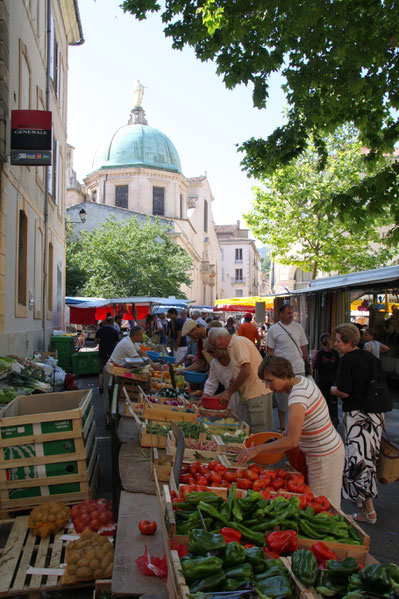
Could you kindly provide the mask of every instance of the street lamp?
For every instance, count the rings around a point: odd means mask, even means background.
[[[79,211],[78,215],[79,214],[80,221],[73,221],[67,220],[68,223],[73,224],[83,224],[85,223],[87,218],[87,214],[85,210],[83,208]]]

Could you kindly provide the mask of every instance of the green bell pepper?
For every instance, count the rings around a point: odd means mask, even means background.
[[[232,542],[227,544],[223,557],[223,561],[224,565],[229,566],[233,566],[242,563],[246,561],[246,551],[243,546],[236,542]]]
[[[348,580],[348,591],[350,592],[358,590],[365,590],[360,576],[360,572],[356,572],[350,576]]]
[[[284,576],[274,576],[274,577],[261,580],[256,580],[253,585],[262,593],[266,595],[272,599],[277,599],[283,597],[287,599],[293,599],[293,589],[289,580]]]
[[[250,580],[252,573],[252,568],[250,564],[246,563],[242,563],[235,566],[224,571],[227,578],[238,579],[242,581],[242,582]]]
[[[262,572],[266,569],[266,564],[267,560],[264,551],[259,547],[253,547],[245,549],[246,557],[246,561],[251,564],[252,568],[255,573]]]
[[[227,592],[228,591],[233,591],[237,590],[244,585],[247,581],[243,581],[238,579],[231,578],[227,578],[224,584],[223,585],[223,591]]]
[[[317,586],[316,589],[318,593],[324,597],[329,598],[335,597],[337,595],[337,591],[335,589],[331,589],[325,586]]]
[[[209,552],[220,551],[224,550],[226,547],[226,542],[221,534],[213,534],[205,531],[201,529],[193,529],[190,534],[190,539],[188,547],[188,551],[197,555],[205,555]]]
[[[329,578],[333,583],[342,584],[346,583],[351,575],[355,573],[359,572],[359,568],[358,563],[356,559],[352,557],[347,557],[340,561],[333,559],[327,561],[326,567]]]
[[[306,587],[310,587],[314,585],[317,577],[318,565],[317,561],[314,555],[310,550],[304,549],[296,550],[292,555],[292,560],[291,564],[292,570],[295,575]]]
[[[290,574],[288,570],[283,566],[284,570],[276,566],[272,566],[274,567],[268,569],[262,573],[256,574],[254,578],[257,580],[262,580],[276,576],[285,576],[289,579],[290,578]]]
[[[349,592],[342,598],[345,599],[363,599],[363,594],[359,591],[355,591],[353,592]]]
[[[189,587],[191,593],[195,593],[209,591],[214,591],[222,588],[225,581],[226,577],[222,569],[216,572],[208,577],[196,581],[193,585]]]
[[[201,501],[208,503],[219,505],[223,503],[223,499],[211,492],[197,492],[193,491],[186,497],[185,501],[189,504],[194,504],[194,507]]]
[[[371,564],[362,569],[360,573],[360,577],[362,582],[367,590],[381,594],[383,594],[391,589],[392,583],[389,573],[384,564]]]
[[[216,509],[213,505],[201,501],[197,504],[197,508],[202,512],[200,513],[205,513],[211,517],[220,521],[227,526],[228,526],[228,520],[225,519],[221,513],[221,512]]]
[[[183,575],[188,583],[198,580],[200,578],[207,577],[222,568],[223,563],[221,559],[215,556],[208,557],[204,557],[188,560],[181,561]]]

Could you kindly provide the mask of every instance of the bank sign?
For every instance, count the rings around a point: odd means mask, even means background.
[[[50,111],[30,110],[13,110],[11,113],[11,144],[10,161],[12,165],[22,165],[45,166],[51,165],[52,133],[52,115]]]

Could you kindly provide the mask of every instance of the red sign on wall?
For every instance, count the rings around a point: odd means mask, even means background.
[[[49,111],[31,110],[13,110],[11,113],[11,164],[18,165],[51,165],[52,133],[52,113]]]

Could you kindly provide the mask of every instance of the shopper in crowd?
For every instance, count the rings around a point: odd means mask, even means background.
[[[114,321],[111,315],[105,319],[105,320],[96,333],[95,338],[95,343],[98,344],[99,358],[99,392],[103,393],[103,370],[113,351],[116,345],[119,341],[119,335],[117,331],[114,327]]]
[[[198,324],[202,325],[204,327],[208,326],[207,325],[206,321],[202,318],[200,313],[198,310],[194,310],[191,315],[192,320],[193,320]]]
[[[331,394],[342,399],[342,407],[344,414],[345,440],[345,460],[343,490],[343,497],[352,500],[362,511],[353,515],[357,521],[375,524],[377,520],[373,499],[377,497],[376,466],[379,454],[382,431],[384,425],[385,415],[377,404],[371,413],[363,410],[365,400],[371,377],[375,371],[378,362],[371,352],[363,350],[358,347],[360,336],[359,329],[354,325],[350,323],[337,326],[334,330],[335,340],[335,346],[341,356],[338,368],[336,386],[331,387]]]
[[[203,345],[207,335],[207,329],[193,320],[187,320],[184,324],[182,331],[182,335],[188,336],[191,341],[195,341],[197,345],[197,357],[193,364],[185,369],[187,370],[192,371],[199,371],[205,372],[208,368],[208,363],[204,355],[203,350]]]
[[[221,401],[229,402],[233,394],[238,390],[248,410],[251,430],[254,433],[273,430],[272,396],[258,376],[258,368],[262,360],[260,355],[253,342],[246,338],[235,335],[231,335],[227,329],[214,327],[209,330],[208,336],[209,344],[217,349],[223,349],[228,351],[232,364],[234,377],[227,388],[220,396]]]
[[[159,346],[161,342],[161,338],[163,331],[163,327],[161,319],[159,314],[154,314],[152,320],[152,343]]]
[[[226,322],[226,328],[229,332],[232,335],[236,333],[236,328],[235,326],[233,317],[228,317],[227,321]]]
[[[251,341],[259,348],[260,344],[260,338],[258,330],[255,324],[252,323],[252,318],[253,318],[251,313],[247,313],[244,317],[244,323],[239,326],[237,333],[239,335],[247,338]]]
[[[291,364],[287,359],[279,357],[266,357],[262,362],[259,368],[259,377],[275,392],[285,392],[288,396],[288,411],[287,428],[285,436],[275,441],[244,450],[238,456],[238,463],[243,464],[260,454],[268,454],[280,451],[284,452],[299,446],[305,455],[309,485],[315,495],[325,495],[335,506],[340,507],[341,495],[342,476],[344,465],[344,448],[341,438],[333,426],[329,414],[327,404],[320,390],[312,379],[301,376],[295,375]]]
[[[120,338],[121,332],[122,321],[123,319],[122,314],[117,314],[115,317],[114,321],[114,325],[113,325],[116,331],[118,332]]]
[[[283,304],[279,309],[280,320],[269,328],[266,340],[266,352],[267,356],[284,357],[290,361],[295,375],[301,376],[305,374],[305,363],[309,365],[308,342],[306,335],[301,325],[294,321],[294,310],[292,305],[288,304]],[[278,414],[280,427],[280,431],[284,431],[285,427],[285,419],[288,408],[288,395],[283,391],[279,391],[275,393],[278,409]]]
[[[364,342],[364,349],[370,352],[378,359],[380,359],[380,352],[384,353],[390,351],[390,348],[386,345],[383,344],[375,339],[375,331],[370,328],[366,328],[363,335]]]
[[[147,314],[144,326],[144,331],[143,331],[150,339],[152,336],[152,327],[153,315],[151,314]]]
[[[179,316],[177,310],[171,307],[168,311],[168,315],[170,319],[168,330],[168,343],[172,349],[177,363],[180,363],[183,359],[187,352],[187,342],[186,335],[183,331],[183,327],[186,322],[194,322],[190,319],[187,319],[187,311],[182,311],[183,316]]]
[[[330,335],[326,333],[320,336],[320,343],[321,347],[317,352],[313,361],[313,367],[317,384],[327,402],[331,419],[335,427],[339,425],[338,410],[338,402],[337,397],[331,395],[330,390],[335,383],[339,359],[339,354],[332,346],[332,341]]]
[[[212,358],[209,370],[209,374],[204,386],[202,398],[210,397],[214,397],[216,393],[228,389],[233,378],[233,366],[227,349],[220,349],[211,345],[207,338],[204,344],[204,348]],[[244,421],[250,423],[249,415],[247,407],[241,400],[239,392],[235,391],[232,395],[228,403],[228,410],[234,414],[240,421]]]

